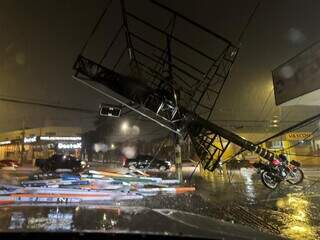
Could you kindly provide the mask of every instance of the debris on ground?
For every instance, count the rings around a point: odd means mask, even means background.
[[[34,174],[25,179],[20,181],[20,185],[0,185],[0,204],[9,204],[25,202],[50,202],[63,203],[98,202],[105,203],[114,201],[135,200],[150,196],[154,196],[160,194],[176,194],[195,191],[195,188],[191,186],[181,186],[178,179],[165,179],[158,177],[152,177],[140,171],[131,171],[125,174],[117,172],[88,170],[80,174],[78,173],[59,172]]]

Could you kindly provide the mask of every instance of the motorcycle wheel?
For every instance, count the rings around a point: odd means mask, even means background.
[[[271,176],[270,172],[266,171],[263,171],[261,175],[261,179],[264,185],[269,188],[271,189],[275,189],[278,186],[279,182],[277,181]]]
[[[294,185],[298,184],[302,182],[304,178],[304,174],[302,170],[299,168],[295,168],[297,169],[293,170],[293,172],[295,176],[294,176],[292,180],[291,178],[286,181],[288,182],[293,185]]]

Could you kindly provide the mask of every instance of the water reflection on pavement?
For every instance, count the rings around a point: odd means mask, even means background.
[[[278,231],[280,234],[291,239],[320,239],[320,217],[319,219],[320,211],[320,180],[318,172],[311,174],[306,171],[306,178],[302,184],[294,186],[283,183],[275,190],[271,190],[264,187],[255,171],[251,169],[242,169],[231,172],[232,176],[227,176],[216,174],[213,176],[207,176],[203,174],[207,182],[198,181],[200,194],[209,201],[218,205],[222,208],[227,209],[233,221],[262,229],[267,229],[275,233]]]
[[[49,230],[73,230],[81,225],[77,225],[77,221],[86,221],[81,218],[90,219],[90,223],[98,229],[107,229],[116,225],[116,217],[119,213],[117,209],[122,206],[143,207],[154,209],[172,209],[181,210],[245,225],[257,229],[292,239],[319,239],[320,213],[320,179],[317,171],[309,174],[306,170],[306,178],[302,184],[296,186],[292,186],[285,183],[280,185],[276,190],[270,190],[263,186],[259,177],[252,168],[231,171],[227,174],[210,174],[197,172],[191,182],[197,186],[197,191],[193,193],[160,195],[140,200],[113,203],[114,210],[99,214],[99,222],[94,222],[97,216],[92,215],[92,211],[79,211],[79,207],[73,206],[35,207],[26,212],[20,211],[9,212],[10,206],[0,208],[0,221],[3,225],[7,221],[8,228],[17,229],[27,224],[30,230],[38,228],[49,228]],[[7,183],[11,180],[16,181],[24,174],[14,173],[0,173],[0,178]],[[91,206],[95,208],[108,208],[108,206]],[[188,175],[190,171],[186,170],[184,175]],[[10,212],[11,216],[3,217]]]
[[[74,231],[87,229],[94,230],[106,230],[111,229],[116,225],[118,217],[120,214],[120,209],[115,207],[110,207],[96,206],[94,211],[90,211],[90,208],[75,206],[76,205],[66,206],[61,205],[59,206],[55,206],[50,204],[42,205],[38,206],[23,206],[15,206],[13,209],[9,207],[1,209],[2,214],[0,215],[0,219],[2,224],[1,228],[2,232],[7,224],[9,230],[28,230],[64,231]]]

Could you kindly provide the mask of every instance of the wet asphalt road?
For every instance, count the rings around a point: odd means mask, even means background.
[[[292,186],[286,183],[281,184],[276,190],[271,190],[264,187],[254,169],[244,169],[231,171],[228,175],[218,174],[207,175],[196,172],[190,183],[196,185],[197,191],[192,193],[173,195],[160,195],[153,197],[147,197],[141,200],[111,203],[111,205],[118,206],[145,207],[153,209],[170,209],[181,210],[198,214],[212,217],[234,223],[239,223],[249,227],[293,239],[320,239],[320,169],[314,168],[305,169],[305,180],[300,185]],[[0,171],[0,178],[3,182],[16,183],[20,177],[30,173],[30,169],[26,169],[21,171]],[[191,173],[192,168],[184,167],[184,175],[187,176]],[[41,208],[47,208],[38,206],[35,210],[41,212]],[[65,207],[61,207],[61,211],[67,211]]]
[[[208,181],[199,180],[199,195],[208,202],[215,205],[216,212],[222,214],[216,217],[239,223],[284,236],[293,239],[320,239],[320,176],[320,172],[315,169],[305,169],[305,180],[299,185],[293,186],[283,182],[276,190],[267,189],[262,183],[258,174],[252,169],[243,169],[232,172],[231,181],[229,177],[217,176],[206,180]]]

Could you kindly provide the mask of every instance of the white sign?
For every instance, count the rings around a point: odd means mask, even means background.
[[[37,141],[36,137],[37,138],[36,136],[32,137],[25,137],[24,139],[24,143],[32,143]]]
[[[0,145],[4,145],[11,144],[11,141],[9,140],[7,141],[2,141],[1,140]]]
[[[40,140],[51,141],[80,141],[83,139],[80,137],[67,137],[51,136],[42,136],[41,135]]]
[[[81,148],[82,145],[80,141],[79,143],[72,144],[58,143],[58,149],[77,149]]]

